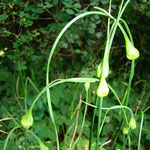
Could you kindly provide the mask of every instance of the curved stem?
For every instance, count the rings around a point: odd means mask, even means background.
[[[100,136],[100,134],[101,132],[104,124],[107,113],[111,110],[115,109],[119,109],[122,108],[120,109],[124,108],[129,110],[131,114],[131,116],[133,116],[133,112],[132,111],[129,107],[125,106],[122,106],[118,105],[120,106],[113,106],[109,108],[103,108],[101,109],[107,110],[104,116],[104,118],[102,122],[102,124],[98,132]]]
[[[3,150],[6,150],[8,142],[9,139],[11,135],[14,131],[15,130],[19,128],[21,128],[21,126],[16,126],[18,127],[15,127],[11,130],[6,139]]]
[[[32,131],[28,130],[28,132],[32,134],[33,136],[34,134],[34,137],[39,141],[37,142],[41,141],[39,137],[35,135]]]
[[[73,23],[79,19],[89,15],[93,15],[96,14],[106,16],[106,14],[102,12],[96,11],[89,11],[91,12],[86,12],[79,15],[70,21],[62,30],[59,34],[54,44],[53,45],[53,46],[50,53],[47,65],[47,73],[46,77],[47,81],[47,85],[49,82],[49,77],[50,65],[53,54],[58,43],[60,39],[65,32]]]
[[[57,80],[54,82],[49,83],[45,88],[42,88],[44,89],[40,92],[39,93],[32,104],[30,108],[30,109],[34,109],[33,108],[37,101],[43,93],[47,91],[47,89],[49,89],[55,86],[66,82],[75,83],[83,83],[87,82],[92,83],[99,81],[99,79],[95,78],[70,78],[68,79],[61,79]]]
[[[122,106],[122,105],[121,101],[118,96],[112,87],[108,84],[108,86],[115,96],[121,106]],[[122,107],[122,111],[123,111],[126,122],[127,125],[128,123],[126,113],[124,109]]]

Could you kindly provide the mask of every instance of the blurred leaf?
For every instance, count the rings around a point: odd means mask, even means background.
[[[6,20],[8,17],[8,15],[2,14],[0,16],[0,20]]]
[[[74,13],[74,11],[70,9],[66,9],[66,12],[71,15],[75,14]]]

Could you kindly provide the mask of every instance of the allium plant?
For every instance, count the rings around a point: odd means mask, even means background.
[[[68,23],[62,30],[59,34],[50,52],[48,61],[47,65],[46,82],[46,86],[37,96],[30,108],[22,118],[21,125],[17,124],[18,126],[13,129],[8,136],[5,143],[4,150],[6,149],[8,140],[12,132],[17,128],[21,128],[25,131],[25,135],[29,133],[35,136],[39,142],[40,148],[42,150],[48,150],[48,147],[44,144],[40,140],[34,133],[29,130],[32,126],[33,123],[32,110],[37,101],[41,95],[45,92],[47,92],[47,99],[49,112],[49,116],[50,116],[53,124],[56,136],[57,146],[57,150],[61,150],[60,146],[57,128],[55,121],[51,100],[50,89],[55,86],[63,83],[68,82],[85,83],[86,100],[84,113],[83,120],[80,133],[76,140],[71,142],[69,149],[73,149],[81,136],[85,121],[86,117],[87,107],[88,105],[94,108],[94,112],[98,110],[98,114],[99,114],[98,118],[97,131],[97,140],[95,146],[96,150],[99,150],[100,135],[108,112],[114,109],[121,109],[123,112],[123,119],[126,123],[125,127],[121,126],[123,134],[127,135],[123,143],[124,148],[130,135],[132,130],[136,128],[136,121],[132,110],[128,107],[128,103],[130,94],[130,89],[133,76],[134,72],[134,62],[139,56],[139,52],[134,46],[132,36],[128,26],[126,22],[121,18],[130,0],[125,0],[127,1],[122,0],[119,9],[118,14],[116,18],[111,15],[111,0],[110,0],[109,4],[109,8],[108,12],[102,8],[96,7],[94,11],[89,11],[81,14],[77,16]],[[50,82],[49,74],[50,70],[51,60],[55,50],[58,43],[61,38],[66,31],[73,23],[82,18],[89,15],[99,15],[103,16],[108,17],[107,35],[107,39],[104,54],[97,68],[97,78],[86,78],[78,77],[65,79],[61,79]],[[117,28],[119,28],[122,33],[125,40],[126,52],[126,56],[131,62],[131,70],[129,78],[129,82],[127,90],[127,94],[126,99],[124,105],[121,101],[113,89],[108,83],[109,73],[109,56],[111,48]],[[97,99],[96,106],[92,105],[88,103],[88,92],[91,84],[97,84]],[[105,97],[109,95],[110,90],[114,95],[118,101],[119,105],[114,106],[109,108],[103,108],[103,101]],[[91,150],[91,145],[93,128],[94,122],[95,112],[93,116],[93,120],[91,126],[90,136],[88,149]],[[107,110],[105,113],[104,118],[100,118],[103,110]],[[129,123],[127,117],[127,109],[130,113],[130,118]],[[110,24],[110,19],[114,20],[112,24]],[[141,125],[140,132],[141,136],[142,127]],[[138,145],[140,145],[140,137],[139,141]],[[115,143],[111,146],[113,147]]]

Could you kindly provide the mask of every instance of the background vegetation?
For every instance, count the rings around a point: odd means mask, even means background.
[[[38,92],[45,86],[46,68],[48,57],[51,47],[60,31],[71,19],[79,14],[88,10],[93,10],[93,6],[98,6],[107,10],[108,6],[109,0],[87,0],[56,0],[54,1],[50,0],[1,0],[0,5],[0,95],[0,145],[1,150],[7,135],[14,126],[14,124],[9,115],[10,114],[19,121],[24,114],[24,99],[27,99],[28,106],[30,106]],[[107,18],[93,15],[74,23],[61,40],[52,61],[50,76],[51,81],[59,78],[76,77],[80,76],[85,77],[96,77],[96,68],[102,57],[106,40]],[[132,0],[124,13],[123,17],[127,22],[132,33],[136,48],[140,51],[140,56],[136,63],[134,80],[133,81],[129,105],[137,117],[137,129],[133,131],[134,140],[132,142],[132,148],[136,150],[140,120],[138,116],[150,103],[149,99],[150,93],[150,74],[149,70],[150,54],[149,50],[150,44],[150,30],[149,26],[150,14],[149,8],[150,4],[149,0]],[[64,149],[70,144],[74,129],[78,111],[79,113],[78,126],[77,133],[79,133],[83,114],[84,105],[82,104],[79,112],[77,108],[81,96],[84,101],[85,95],[82,90],[84,85],[66,83],[58,86],[57,88],[51,90],[52,102],[61,144]],[[121,33],[118,29],[111,52],[109,82],[120,96],[122,98],[126,89],[129,75],[130,63],[125,56],[125,44]],[[57,148],[53,146],[56,142],[54,129],[48,113],[47,106],[46,95],[44,93],[34,108],[33,114],[34,118],[33,131],[42,141],[46,141],[46,145],[52,150]],[[101,143],[111,140],[117,135],[119,122],[122,119],[117,111],[112,111],[107,118],[102,134]],[[84,149],[88,142],[90,123],[92,119],[93,109],[88,107],[85,125],[82,137],[77,145],[77,150]],[[150,140],[150,112],[146,111],[144,118],[144,124],[142,132],[142,140],[141,138],[142,149],[148,149]],[[21,131],[14,133],[9,143],[9,149],[14,150],[19,149],[23,149],[24,145],[24,133]],[[109,107],[116,103],[114,96],[110,94],[104,101],[104,106]],[[33,136],[29,136],[30,149],[38,149],[37,142]],[[115,17],[117,13],[120,0],[114,0],[112,6],[112,13]],[[94,94],[93,92],[96,87],[92,86],[89,92],[90,103],[94,102]],[[121,147],[123,135],[118,137],[116,149]],[[30,79],[27,87],[25,82],[28,77]],[[111,147],[111,142],[105,148]],[[94,135],[97,134],[95,129]]]

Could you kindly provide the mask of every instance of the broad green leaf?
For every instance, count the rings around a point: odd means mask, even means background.
[[[73,6],[76,8],[81,8],[82,7],[80,3],[75,3]]]
[[[71,15],[75,14],[74,13],[74,11],[70,9],[66,9],[66,12]]]

